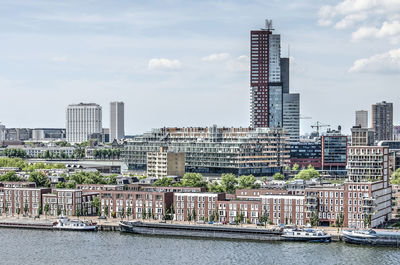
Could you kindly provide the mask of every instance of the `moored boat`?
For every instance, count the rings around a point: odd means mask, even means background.
[[[57,221],[53,223],[53,228],[61,230],[85,231],[97,231],[98,228],[96,223],[83,221],[79,220],[71,220],[66,217],[62,216],[57,219]]]
[[[328,234],[321,230],[311,229],[299,229],[295,228],[293,229],[284,229],[282,236],[285,240],[292,241],[314,242],[330,242],[331,240],[331,235]]]
[[[347,230],[343,231],[343,235],[345,242],[355,244],[361,244],[381,246],[391,246],[400,247],[400,233],[391,231],[378,231],[370,229],[368,230]]]

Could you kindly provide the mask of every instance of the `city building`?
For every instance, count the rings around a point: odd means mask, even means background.
[[[272,20],[266,20],[266,28],[258,30],[252,30],[250,34],[250,44],[251,48],[250,57],[250,76],[251,98],[251,127],[255,128],[264,127],[281,127],[283,122],[283,102],[282,90],[280,62],[280,34],[273,34],[272,24]]]
[[[343,135],[338,129],[338,131],[328,130],[327,134],[322,136],[321,137],[322,161],[322,170],[326,171],[329,174],[333,176],[346,176],[347,154],[347,136]]]
[[[267,215],[273,224],[277,225],[284,224],[288,224],[299,225],[301,226],[306,224],[305,198],[305,196],[286,195],[260,195],[262,210],[261,215]]]
[[[6,129],[5,125],[4,125],[0,123],[0,142],[5,141],[6,139]]]
[[[293,142],[299,142],[300,138],[300,94],[296,93],[283,93],[283,125],[284,129],[288,132],[290,141]]]
[[[362,128],[368,128],[368,111],[364,110],[357,110],[355,114],[356,117],[355,122],[355,126],[360,126]]]
[[[80,103],[78,104],[73,104],[68,106],[66,112],[66,141],[73,143],[79,143],[87,141],[90,139],[91,135],[97,133],[102,134],[102,109],[100,105],[92,103]]]
[[[5,141],[24,141],[28,140],[32,138],[32,129],[26,128],[6,128],[5,131]]]
[[[347,167],[347,172],[349,180],[353,182],[368,181],[374,181],[383,180],[388,183],[389,177],[389,147],[367,146],[348,146]]]
[[[173,176],[182,177],[185,173],[185,153],[181,152],[173,152],[169,151],[167,147],[161,147],[159,152],[147,152],[147,177],[152,178],[163,178],[169,176]]]
[[[372,127],[375,133],[375,141],[388,140],[393,140],[393,103],[389,103],[385,101],[382,102],[372,105]]]
[[[311,142],[306,142],[290,143],[290,165],[291,167],[297,164],[301,168],[305,168],[310,165],[317,169],[322,169],[322,156],[321,141],[309,141]]]
[[[65,140],[66,136],[66,131],[65,129],[55,128],[36,128],[32,129],[32,138],[30,138],[34,141],[46,141],[61,140]]]
[[[111,102],[110,105],[110,141],[111,143],[114,139],[121,140],[119,139],[124,139],[125,135],[124,128],[124,103],[122,102]]]
[[[27,209],[26,214],[34,216],[38,215],[42,200],[42,197],[46,194],[51,192],[51,189],[47,188],[20,187],[19,187],[7,187],[3,188],[2,187],[3,193],[3,201],[1,201],[3,205],[1,209],[10,214],[24,214]]]
[[[185,153],[186,167],[186,172],[194,172],[218,175],[224,173],[232,173],[237,175],[252,174],[258,176],[272,175],[277,172],[280,172],[289,162],[289,147],[287,139],[287,134],[282,129],[264,128],[222,128],[215,126],[203,128],[192,127],[186,128],[168,128],[154,129],[152,132],[141,135],[127,141],[124,146],[122,154],[125,170],[146,170],[147,156],[147,152],[155,152],[159,151],[160,147],[167,147],[171,152]]]
[[[351,145],[354,146],[369,146],[374,145],[375,136],[374,135],[374,131],[373,129],[359,126],[353,126],[351,129]]]
[[[162,220],[167,211],[171,209],[171,205],[173,205],[174,195],[172,192],[153,192],[131,191],[102,191],[98,191],[101,204],[101,211],[103,216],[111,217],[114,212],[117,217],[120,217],[123,212],[126,216],[130,211],[132,219],[143,219],[144,216],[148,219],[158,220]]]
[[[43,199],[42,203],[43,209],[43,213],[45,213],[45,209],[47,204],[49,207],[49,213],[47,214],[54,215],[58,215],[58,212],[65,215],[82,215],[86,214],[82,212],[82,191],[74,189],[53,189],[51,193],[43,195]]]
[[[393,140],[400,141],[400,126],[398,125],[397,125],[393,127],[393,138],[394,136]]]

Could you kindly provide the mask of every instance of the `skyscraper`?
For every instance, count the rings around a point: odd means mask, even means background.
[[[122,102],[111,102],[110,105],[110,139],[111,143],[115,139],[120,140],[118,139],[123,139],[125,135],[124,128],[124,103]]]
[[[255,128],[260,127],[282,127],[283,119],[283,102],[280,64],[280,34],[272,34],[272,20],[266,20],[266,28],[258,30],[252,30],[250,34],[251,49],[250,53],[251,61],[250,77],[251,95],[251,126]]]
[[[361,128],[368,128],[368,111],[364,110],[359,110],[357,111],[356,112],[356,117],[355,126],[361,126]]]
[[[288,132],[290,141],[293,142],[299,142],[300,138],[300,94],[296,93],[283,93],[283,125],[284,129]]]
[[[393,140],[393,103],[389,103],[385,101],[382,102],[372,105],[372,127],[375,132],[375,141],[388,140]]]
[[[100,105],[92,103],[80,103],[78,104],[73,104],[68,106],[66,112],[66,138],[68,142],[75,143],[80,143],[89,140],[92,134],[102,134],[102,109]]]

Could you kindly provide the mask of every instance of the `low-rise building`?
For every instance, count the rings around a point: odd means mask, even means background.
[[[51,189],[47,188],[42,188],[20,187],[8,187],[3,189],[4,190],[3,201],[3,206],[4,212],[8,212],[8,214],[19,214],[17,213],[23,214],[25,213],[29,215],[37,215],[41,212],[39,210],[41,205],[42,197],[43,195],[51,192]]]
[[[185,173],[185,152],[175,152],[169,151],[167,147],[161,147],[158,152],[147,152],[147,176],[151,178],[158,178],[156,179],[163,178],[169,176],[173,176],[182,177]]]

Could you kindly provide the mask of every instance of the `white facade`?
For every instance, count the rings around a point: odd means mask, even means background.
[[[111,102],[110,105],[110,142],[111,142],[115,139],[119,140],[124,138],[125,137],[124,126],[124,103],[122,102]]]
[[[5,141],[6,128],[5,125],[0,124],[0,141]]]
[[[90,140],[90,135],[94,133],[102,133],[102,109],[100,105],[92,103],[81,103],[77,104],[69,105],[66,111],[66,138],[68,142],[75,143],[79,143]]]

